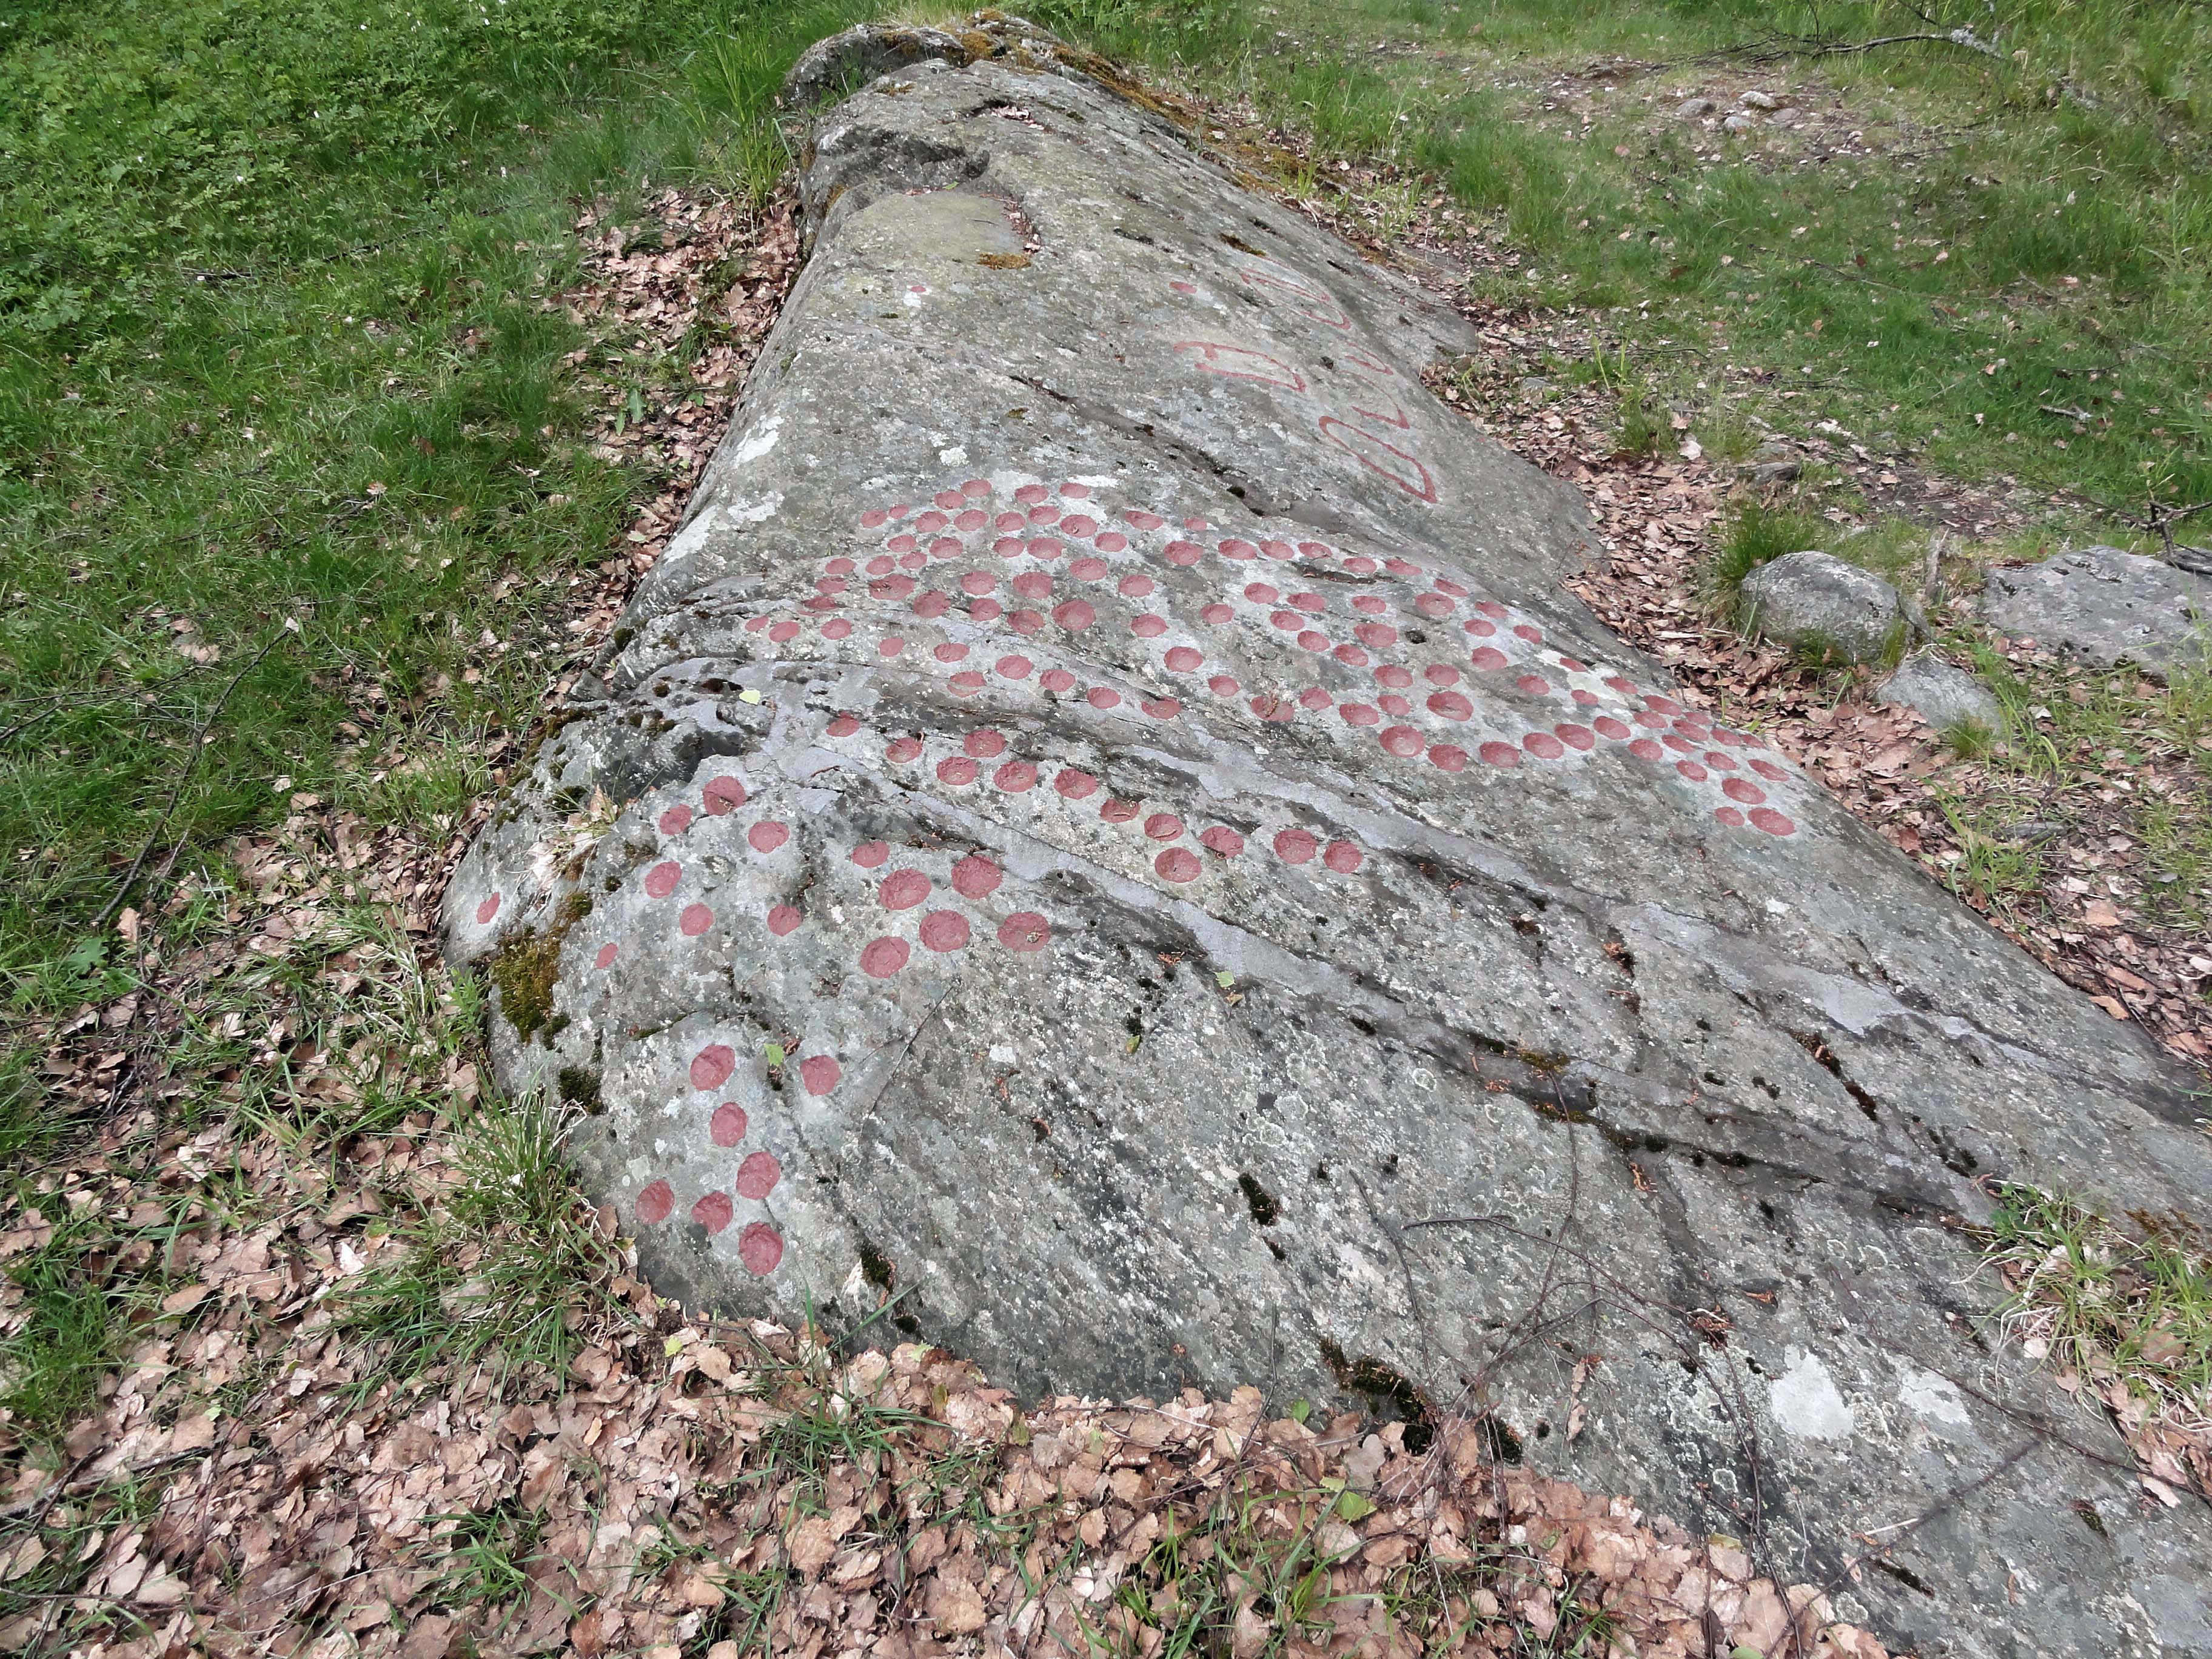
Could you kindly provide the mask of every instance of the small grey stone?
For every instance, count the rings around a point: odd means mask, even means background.
[[[864,23],[815,43],[800,57],[786,76],[782,97],[786,106],[804,111],[848,82],[867,83],[884,75],[935,58],[954,64],[965,63],[969,55],[958,39],[942,30],[923,25]]]
[[[2130,660],[2156,674],[2212,658],[2212,580],[2149,557],[2094,544],[2062,553],[2037,565],[1991,570],[1984,584],[1981,608],[1984,621],[2015,637],[2030,639],[2101,666]]]
[[[1676,114],[1686,118],[1698,118],[1713,114],[1718,106],[1712,99],[1699,96],[1686,100],[1678,106]]]
[[[1753,130],[1756,124],[1755,118],[1748,113],[1734,113],[1728,116],[1721,124],[1727,132],[1740,134]]]
[[[1876,688],[1880,702],[1912,708],[1937,732],[1946,732],[1972,724],[1993,732],[2001,730],[2005,718],[2002,702],[1970,672],[1925,653],[1909,658]]]
[[[1521,379],[1517,387],[1524,398],[1537,401],[1549,401],[1557,395],[1556,390],[1548,380],[1540,376],[1530,376]]]
[[[1859,663],[1878,660],[1893,648],[1901,631],[1911,629],[1910,612],[1895,588],[1881,578],[1827,553],[1809,550],[1784,555],[1759,567],[1743,580],[1741,592],[1747,627],[1767,637],[1798,648],[1831,651],[1845,661]]]
[[[1786,106],[1772,112],[1770,118],[1771,124],[1777,126],[1794,128],[1801,124],[1804,118],[1802,112],[1792,106]]]
[[[1781,100],[1771,94],[1762,90],[1753,89],[1744,92],[1737,100],[1746,109],[1764,112],[1774,112],[1782,106]]]
[[[1802,462],[1796,459],[1755,460],[1744,470],[1744,476],[1753,486],[1765,486],[1796,480],[1802,473]]]

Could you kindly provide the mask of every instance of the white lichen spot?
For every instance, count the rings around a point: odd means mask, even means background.
[[[770,416],[742,441],[732,459],[736,465],[748,465],[764,456],[773,449],[778,439],[781,422],[781,416]]]
[[[956,445],[939,450],[939,463],[947,465],[964,465],[969,459],[965,447]]]
[[[1899,1389],[1899,1402],[1924,1419],[1962,1425],[1972,1421],[1959,1387],[1937,1373],[1908,1369]]]
[[[1814,1354],[1791,1347],[1784,1374],[1770,1386],[1770,1408],[1777,1424],[1787,1432],[1805,1438],[1825,1441],[1842,1440],[1856,1430],[1855,1413],[1842,1396],[1825,1364]]]
[[[771,492],[759,501],[741,501],[732,502],[724,508],[725,515],[732,521],[745,524],[759,524],[775,516],[781,509],[784,498],[781,492]]]
[[[1017,1052],[1010,1043],[998,1043],[993,1045],[988,1051],[990,1059],[995,1065],[1014,1065],[1018,1060]]]
[[[672,560],[687,558],[699,550],[709,534],[717,509],[708,506],[700,511],[672,538],[665,556]]]

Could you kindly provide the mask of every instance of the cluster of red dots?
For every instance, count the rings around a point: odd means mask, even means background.
[[[1182,817],[1164,807],[1147,811],[1146,803],[1114,796],[1094,774],[1073,766],[1054,767],[1010,755],[1007,738],[994,727],[972,729],[933,763],[922,738],[908,733],[894,738],[883,749],[884,757],[894,765],[933,778],[942,788],[960,789],[984,786],[1014,797],[1048,789],[1071,811],[1095,809],[1098,821],[1110,825],[1137,825],[1146,840],[1161,846],[1152,863],[1160,878],[1180,886],[1198,879],[1206,866],[1189,842],[1222,860],[1234,860],[1247,852],[1248,836],[1230,824],[1218,823],[1194,830]],[[1278,855],[1291,864],[1307,864],[1319,851],[1325,866],[1344,875],[1358,872],[1365,860],[1361,848],[1346,840],[1322,842],[1306,830],[1288,827],[1274,834],[1270,843]],[[830,721],[826,730],[832,738],[851,738],[862,730],[857,717],[843,712]]]
[[[861,596],[928,623],[956,614],[986,629],[1068,644],[1102,628],[1127,634],[1155,673],[1182,693],[1129,694],[1126,684],[1085,679],[1066,665],[1040,666],[1027,654],[879,628],[873,648],[886,661],[915,649],[947,668],[953,694],[975,696],[994,680],[1010,690],[1035,687],[1104,711],[1174,721],[1194,696],[1237,702],[1267,722],[1332,720],[1398,761],[1427,763],[1445,772],[1556,762],[1610,745],[1715,791],[1714,820],[1788,836],[1797,826],[1771,803],[1763,783],[1787,783],[1790,775],[1771,760],[1750,756],[1765,744],[1547,646],[1541,629],[1452,578],[1401,557],[1343,553],[1321,542],[1214,536],[1206,522],[1127,507],[1109,518],[1081,481],[1023,484],[1004,501],[986,479],[970,479],[920,506],[899,501],[863,512],[860,528],[884,535],[878,554],[829,556],[799,615],[756,615],[744,627],[787,645],[811,629],[834,643],[855,633],[846,608]],[[1148,562],[1187,569],[1218,560],[1223,595],[1199,611],[1199,630],[1265,627],[1297,651],[1372,679],[1372,692],[1320,683],[1249,686],[1198,643],[1205,635],[1178,621]],[[1507,737],[1462,736],[1489,677],[1506,677],[1524,698],[1560,698],[1564,715]],[[1412,664],[1406,647],[1447,629],[1463,636],[1465,657]],[[1425,586],[1400,603],[1379,590],[1331,598],[1339,575]]]
[[[1005,876],[1000,866],[979,853],[953,863],[942,890],[925,871],[893,861],[890,842],[872,839],[849,849],[849,862],[866,875],[876,902],[888,916],[915,914],[914,938],[926,951],[948,954],[968,949],[976,931],[969,916],[945,895],[979,907],[1000,889]],[[915,943],[887,927],[860,945],[854,961],[861,973],[880,981],[899,975],[913,958]],[[1042,951],[1051,941],[1051,926],[1042,914],[1019,909],[984,925],[1005,950],[1022,955]],[[734,1076],[738,1057],[728,1045],[712,1042],[693,1057],[687,1073],[691,1089],[712,1094]],[[741,1231],[737,1250],[743,1265],[757,1274],[771,1272],[781,1258],[783,1241],[773,1225],[756,1221]],[[827,1096],[842,1082],[842,1066],[833,1054],[791,1055],[784,1063],[809,1096]],[[774,1154],[756,1150],[739,1163],[732,1188],[737,1198],[763,1201],[782,1176]],[[724,775],[708,780],[701,789],[701,811],[712,818],[727,816],[747,805],[750,793],[741,779]],[[746,825],[743,842],[760,860],[773,860],[793,842],[791,826],[763,815]],[[715,1189],[699,1196],[690,1207],[690,1218],[713,1235],[724,1231],[737,1215],[731,1192]],[[643,876],[643,891],[654,902],[676,899],[686,877],[684,863],[672,856],[653,863]],[[749,1125],[742,1105],[723,1100],[711,1115],[709,1133],[716,1147],[733,1148],[744,1139]],[[634,1212],[641,1223],[659,1224],[676,1212],[676,1195],[666,1179],[656,1179],[638,1193]],[[805,914],[793,902],[769,904],[761,920],[773,939],[787,939],[806,924]],[[716,914],[702,899],[679,905],[674,927],[684,938],[698,938],[714,927]],[[678,801],[662,809],[656,823],[664,842],[674,842],[692,830],[699,811]],[[594,969],[605,973],[619,962],[622,946],[610,940],[593,957]]]

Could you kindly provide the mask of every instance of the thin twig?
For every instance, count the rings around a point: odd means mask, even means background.
[[[266,656],[286,630],[282,625],[271,632],[258,651],[233,675],[192,735],[187,758],[160,814],[112,896],[91,923],[90,932],[98,934],[127,896],[161,833],[166,827],[194,772],[213,723],[218,718],[239,684]],[[181,840],[165,860],[156,883],[166,880],[181,850]]]

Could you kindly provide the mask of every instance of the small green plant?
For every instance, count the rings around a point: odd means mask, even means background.
[[[495,1607],[514,1601],[530,1589],[529,1566],[538,1557],[543,1528],[542,1516],[511,1499],[488,1509],[425,1517],[439,1581],[438,1595],[450,1605],[479,1604]]]
[[[1704,584],[1715,604],[1738,623],[1743,622],[1740,590],[1744,579],[1762,565],[1787,553],[1822,547],[1826,526],[1808,514],[1776,507],[1751,498],[1735,502],[1723,524],[1717,545],[1704,571]]]

